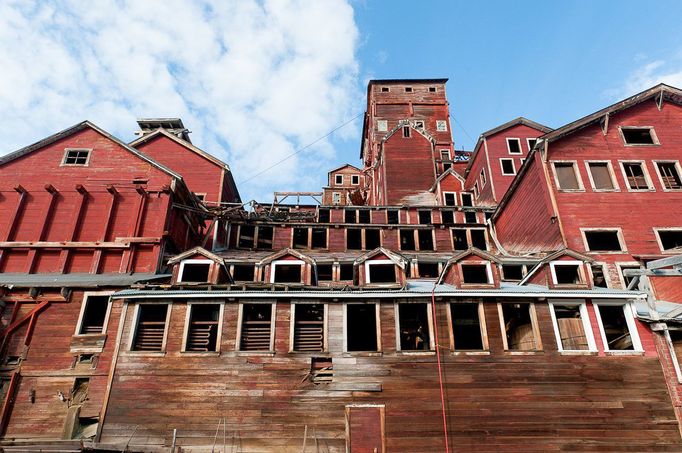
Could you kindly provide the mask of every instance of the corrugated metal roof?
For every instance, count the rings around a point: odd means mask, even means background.
[[[139,282],[168,278],[172,276],[165,274],[142,273],[127,274],[115,273],[94,274],[86,273],[57,274],[49,273],[32,274],[20,273],[0,273],[0,285],[4,286],[25,287],[100,287],[104,286],[113,287],[117,287],[129,286]]]

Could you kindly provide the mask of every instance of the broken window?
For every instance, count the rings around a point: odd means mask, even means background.
[[[358,175],[351,175],[351,185],[359,185],[360,181],[360,176]]]
[[[621,251],[623,250],[617,230],[609,230],[605,231],[584,231],[588,251]]]
[[[400,229],[400,250],[416,250],[415,237],[414,230]]]
[[[315,384],[327,384],[333,382],[334,371],[333,370],[333,359],[328,357],[312,357],[311,359],[310,380]]]
[[[420,129],[424,129],[425,125],[424,121],[422,120],[415,120],[413,123],[415,128]]]
[[[607,287],[607,283],[604,271],[603,264],[591,264],[591,270],[593,282],[593,286],[598,287],[605,288]]]
[[[272,304],[242,304],[242,315],[239,350],[244,351],[268,351],[272,349],[271,341],[272,325]]]
[[[317,272],[318,282],[327,281],[333,281],[333,264],[317,264]]]
[[[387,132],[388,128],[388,121],[386,120],[377,120],[377,130],[380,132]]]
[[[434,250],[433,231],[429,229],[430,230],[418,230],[417,233],[418,234],[419,250],[425,251],[426,250]]]
[[[442,223],[445,224],[454,224],[454,211],[448,210],[443,210],[442,212],[441,210],[441,215]]]
[[[341,202],[341,194],[337,192],[334,192],[332,195],[332,203],[336,205],[340,204]]]
[[[311,228],[311,249],[327,249],[327,228]]]
[[[559,190],[580,190],[581,186],[579,183],[575,165],[571,162],[555,162],[553,163],[556,175],[558,187]]]
[[[593,185],[593,189],[598,190],[614,190],[615,188],[611,175],[610,164],[606,162],[588,162],[588,167]]]
[[[452,321],[453,347],[454,350],[484,350],[483,337],[481,326],[479,307],[479,303],[450,303],[451,323]]]
[[[630,145],[650,145],[657,144],[657,142],[653,128],[643,127],[622,127],[621,130],[625,144]]]
[[[233,280],[238,281],[250,282],[254,281],[255,277],[255,267],[252,263],[250,264],[235,264],[233,267]]]
[[[387,214],[387,223],[390,224],[399,224],[399,211],[394,209],[386,210]]]
[[[457,204],[456,201],[456,193],[450,192],[445,192],[444,195],[444,202],[446,206],[454,206]]]
[[[649,190],[650,188],[646,175],[644,171],[643,163],[639,162],[623,162],[621,164],[628,183],[628,187],[632,190]]]
[[[635,344],[633,340],[632,333],[625,313],[626,305],[608,305],[598,304],[598,314],[601,321],[602,332],[606,340],[606,350],[635,350]]]
[[[180,276],[178,281],[183,282],[196,282],[203,283],[208,282],[209,273],[211,264],[210,262],[203,263],[199,263],[183,262],[181,266],[180,272]]]
[[[558,285],[575,285],[584,283],[580,271],[580,264],[568,264],[552,263],[552,267],[554,272],[555,284]]]
[[[400,350],[407,351],[430,350],[430,332],[428,318],[428,304],[424,303],[403,303],[398,305],[399,317]]]
[[[537,142],[537,139],[532,138],[528,138],[527,141],[528,146],[528,150],[531,151],[535,146]]]
[[[439,266],[437,262],[423,262],[419,261],[418,264],[418,272],[420,278],[437,278],[440,274],[439,270]]]
[[[330,221],[330,210],[328,209],[324,209],[320,208],[318,211],[318,222],[321,223],[329,223]]]
[[[523,154],[522,150],[520,140],[519,138],[506,138],[509,155],[510,154]]]
[[[625,275],[625,271],[628,270],[639,270],[641,266],[637,265],[619,265],[620,272],[622,280],[623,280],[623,285],[624,289],[628,288],[635,277],[631,276]]]
[[[488,284],[492,283],[489,277],[488,269],[488,265],[484,264],[461,264],[462,280],[463,284]]]
[[[274,279],[273,283],[302,283],[302,270],[303,266],[300,264],[293,264],[273,263],[274,271]]]
[[[349,250],[362,250],[362,230],[358,229],[351,229],[346,229],[346,243],[347,241],[346,248]]]
[[[185,348],[186,351],[201,352],[206,352],[217,351],[217,343],[219,324],[220,305],[216,304],[189,304],[190,317]]]
[[[345,223],[357,223],[357,210],[355,209],[345,209],[344,212],[344,219]]]
[[[440,152],[442,161],[449,161],[450,159],[450,150],[448,149],[441,149]]]
[[[309,237],[308,238],[309,229],[304,227],[305,228],[293,228],[293,248],[298,249],[305,249],[308,247],[308,243]]]
[[[381,246],[380,235],[381,235],[381,231],[377,229],[368,229],[364,230],[365,236],[365,250],[372,250]]]
[[[346,319],[347,351],[378,351],[377,331],[376,304],[346,304]]]
[[[463,206],[467,207],[468,206],[473,206],[473,201],[472,194],[468,193],[461,193],[462,205]]]
[[[318,352],[324,350],[324,304],[296,304],[294,311],[294,331],[293,340],[294,338],[293,350],[299,352]]]
[[[682,180],[678,171],[677,164],[674,162],[658,162],[656,163],[661,179],[664,188],[670,190],[675,190],[682,189]]]
[[[465,218],[465,223],[477,223],[477,216],[475,211],[466,211],[464,212]]]
[[[481,188],[482,187],[484,187],[486,183],[486,177],[485,170],[481,170],[480,175]]]
[[[342,185],[343,183],[343,175],[339,174],[336,174],[335,177],[335,184],[338,185]]]
[[[502,279],[508,281],[518,281],[522,280],[524,275],[523,270],[523,265],[519,265],[503,264],[502,267]]]
[[[396,283],[396,270],[394,264],[375,264],[369,263],[368,267],[368,283]]]
[[[560,350],[568,351],[577,350],[589,350],[590,348],[585,330],[585,325],[581,305],[562,305],[552,304],[552,308],[556,322],[556,327],[558,331],[560,343]]]
[[[430,210],[420,210],[419,212],[418,210],[418,215],[419,223],[422,224],[426,224],[428,225],[432,223],[432,214]]]
[[[370,210],[366,209],[361,209],[359,210],[358,211],[358,223],[364,224],[368,224],[371,223],[370,216]]]
[[[538,348],[533,325],[531,310],[531,304],[527,303],[502,303],[501,307],[505,344],[507,350],[519,350],[524,351],[537,350]]]
[[[341,263],[339,267],[339,280],[344,281],[353,281],[354,273],[354,265],[352,264]]]
[[[269,226],[259,226],[257,229],[257,249],[266,250],[272,250],[274,228]]]
[[[255,232],[255,227],[251,225],[240,225],[239,229],[238,248],[253,248],[254,244]]]
[[[665,251],[670,251],[682,248],[682,230],[657,230],[656,232],[659,238],[662,250]]]
[[[404,126],[402,129],[403,133],[403,137],[406,138],[410,138],[410,132],[411,134],[410,127],[408,126]]]
[[[162,351],[168,308],[169,304],[140,304],[138,307],[138,318],[131,349],[133,351]]]
[[[78,335],[93,334],[102,334],[104,330],[104,325],[109,306],[109,296],[98,296],[90,295],[85,298],[84,305],[85,305],[82,316],[80,328],[78,330]]]
[[[500,159],[501,167],[503,176],[504,175],[515,175],[516,173],[513,159],[503,158],[505,159]]]
[[[447,132],[447,122],[444,120],[437,120],[436,123],[436,130],[439,132]]]
[[[88,164],[90,150],[84,149],[67,149],[64,156],[63,165],[80,165],[84,166]]]
[[[484,251],[488,249],[486,240],[485,229],[469,229],[471,240],[471,245],[474,247]]]

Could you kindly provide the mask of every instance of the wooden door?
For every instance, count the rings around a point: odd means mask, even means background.
[[[384,405],[348,405],[346,408],[346,419],[347,453],[385,453],[384,430],[384,415],[385,409]]]

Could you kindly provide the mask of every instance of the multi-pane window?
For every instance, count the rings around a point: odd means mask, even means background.
[[[372,228],[365,229],[357,228],[348,228],[346,231],[346,246],[347,250],[372,250],[381,246],[381,230]]]
[[[377,130],[380,132],[384,132],[388,131],[388,121],[386,120],[377,120]]]
[[[137,306],[137,321],[132,343],[131,348],[132,351],[144,351],[151,352],[163,350],[166,324],[169,304],[141,304]]]
[[[487,349],[484,336],[484,328],[481,321],[481,306],[477,303],[450,303],[450,313],[452,332],[453,350],[457,351],[462,350],[469,350],[471,351]]]
[[[239,225],[239,233],[237,243],[238,248],[269,250],[273,249],[272,246],[274,231],[274,227],[269,226]]]
[[[642,162],[621,162],[622,169],[626,179],[628,186],[630,190],[650,190],[651,188]]]
[[[553,164],[555,172],[557,185],[559,190],[581,190],[582,187],[578,178],[577,168],[574,162],[554,162]]]
[[[444,120],[437,120],[436,123],[436,130],[439,132],[447,132],[447,122]]]
[[[675,162],[656,162],[657,169],[660,176],[663,187],[668,190],[677,190],[682,189],[682,180],[680,176],[678,169],[678,164]]]
[[[346,347],[347,351],[366,351],[370,352],[379,350],[377,322],[377,308],[376,304],[346,304]]]
[[[262,304],[243,304],[242,307],[239,341],[239,350],[244,351],[268,351],[272,350],[273,308],[273,304]]]
[[[299,249],[323,249],[327,248],[327,228],[321,228],[295,227],[293,230],[292,247]]]
[[[453,246],[454,250],[466,250],[470,247],[474,247],[483,250],[488,250],[487,246],[485,229],[481,228],[455,228],[452,230],[453,240]]]
[[[100,334],[104,333],[105,323],[110,304],[110,295],[87,295],[83,303],[84,305],[82,311],[80,323],[76,333],[79,335],[96,334]]]
[[[611,191],[615,189],[615,187],[611,172],[610,163],[606,162],[587,162],[587,166],[592,184],[592,188],[595,190],[606,191]]]
[[[220,312],[221,306],[218,304],[188,304],[189,318],[186,337],[185,351],[198,352],[212,352],[218,350],[218,343],[220,324]]]
[[[325,347],[324,330],[324,326],[325,308],[323,304],[292,304],[293,318],[293,344],[292,350],[299,352],[315,352],[324,351]]]
[[[397,306],[398,313],[399,349],[403,351],[408,351],[431,350],[431,345],[430,328],[428,310],[430,306],[426,303],[402,303]]]
[[[433,237],[433,230],[429,229],[421,229],[417,230],[409,229],[400,229],[399,232],[400,246],[400,250],[434,250],[435,248]]]
[[[64,165],[87,165],[89,160],[90,150],[84,149],[66,149],[63,162]]]

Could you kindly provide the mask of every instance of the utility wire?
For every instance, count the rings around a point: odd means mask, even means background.
[[[475,144],[477,142],[472,137],[467,131],[461,123],[451,114],[450,113],[450,118],[457,123],[464,133],[471,141],[471,142]]]
[[[314,145],[319,142],[332,135],[333,133],[349,124],[364,114],[364,112],[362,112],[333,129],[329,132],[323,136],[306,145],[261,171],[238,183],[239,184],[244,184],[250,181],[289,159]]]

